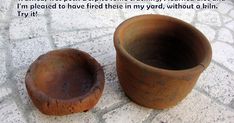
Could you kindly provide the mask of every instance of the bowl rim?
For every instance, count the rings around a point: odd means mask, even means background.
[[[114,44],[117,54],[119,53],[126,58],[132,63],[143,69],[145,69],[151,72],[159,72],[169,74],[173,76],[188,74],[192,72],[193,73],[200,73],[205,70],[208,66],[211,60],[212,56],[212,49],[210,44],[208,40],[200,31],[190,24],[179,19],[172,17],[164,15],[154,14],[142,14],[144,15],[140,15],[132,17],[122,22],[117,28],[114,33]],[[207,49],[205,53],[205,57],[200,63],[193,67],[184,69],[177,70],[173,70],[167,69],[151,66],[142,62],[138,60],[127,52],[125,48],[120,44],[121,37],[120,34],[123,29],[126,28],[133,23],[135,23],[140,20],[149,19],[160,19],[158,18],[169,21],[174,23],[175,22],[185,26],[192,30],[196,33],[201,36],[202,39],[201,39],[208,49]]]
[[[83,51],[71,48],[64,48],[62,49],[58,49],[50,51],[38,57],[30,66],[26,74],[25,78],[26,88],[32,93],[34,93],[30,95],[34,95],[36,97],[40,97],[38,98],[43,99],[42,102],[46,101],[51,102],[58,102],[66,104],[68,104],[76,102],[82,103],[82,99],[83,100],[90,97],[98,90],[102,93],[104,86],[105,81],[104,77],[104,73],[103,69],[99,63],[91,56],[87,53]],[[89,91],[84,94],[80,96],[73,97],[68,99],[64,99],[52,97],[48,95],[37,87],[36,86],[31,76],[31,68],[32,70],[34,66],[35,68],[36,63],[39,58],[52,53],[61,52],[67,52],[69,51],[73,51],[81,54],[88,58],[88,59],[93,61],[96,71],[95,69],[96,80],[94,80],[94,84],[92,86],[89,90]],[[86,61],[88,61],[87,59]],[[98,98],[97,99],[98,101]]]

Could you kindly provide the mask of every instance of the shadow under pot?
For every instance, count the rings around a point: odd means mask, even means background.
[[[26,86],[28,93],[36,107],[43,113],[49,115],[65,115],[73,113],[87,111],[96,105],[103,91],[104,85],[104,73],[102,68],[98,62],[88,54],[82,51],[77,50],[73,49],[61,49],[59,50],[51,51],[41,56],[34,61],[27,72],[25,80]]]
[[[142,106],[159,109],[165,109],[174,106],[188,95],[191,91],[200,75],[208,66],[211,60],[212,54],[211,47],[206,37],[202,33],[192,26],[180,20],[171,17],[159,15],[141,15],[129,19],[120,24],[116,30],[114,36],[114,43],[117,54],[116,60],[118,78],[123,89],[128,97],[133,101]]]

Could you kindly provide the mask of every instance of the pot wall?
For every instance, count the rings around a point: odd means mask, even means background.
[[[116,62],[118,78],[121,85],[127,96],[133,101],[143,106],[153,108],[161,109],[168,108],[175,105],[183,99],[191,91],[195,84],[200,74],[200,73],[193,74],[189,73],[184,73],[183,75],[171,76],[170,75],[158,72],[154,72],[143,69],[139,69],[139,68],[136,64],[130,63],[128,59],[124,58],[121,54],[117,52],[117,60]]]
[[[143,106],[152,108],[161,109],[172,107],[184,99],[193,88],[200,75],[209,64],[210,63],[212,54],[210,44],[203,34],[192,26],[180,20],[166,16],[158,15],[144,15],[140,16],[137,16],[127,20],[121,24],[116,30],[114,37],[114,42],[117,55],[116,56],[116,60],[117,72],[120,84],[128,97],[133,101]],[[178,59],[181,59],[181,61],[174,61],[180,65],[186,64],[186,66],[178,66],[174,69],[159,67],[161,66],[147,64],[140,58],[145,58],[149,54],[152,56],[159,54],[159,57],[151,57],[154,58],[169,57],[174,55],[165,56],[169,53],[171,54],[175,53],[177,57],[179,52],[177,48],[170,50],[171,46],[167,47],[169,43],[165,43],[162,41],[158,43],[159,39],[170,39],[164,41],[173,41],[175,38],[179,44],[178,47],[181,48],[181,45],[188,46],[185,51],[180,51]],[[141,41],[146,42],[134,48],[131,44],[142,42]],[[155,39],[155,43],[149,42],[148,39]],[[153,50],[158,48],[166,48],[161,50]],[[144,44],[153,44],[145,47]],[[165,46],[158,46],[158,44],[161,44]],[[176,43],[174,41],[173,48]]]

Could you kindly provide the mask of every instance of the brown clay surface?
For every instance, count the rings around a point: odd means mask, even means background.
[[[114,42],[117,53],[117,71],[120,83],[128,97],[137,103],[144,106],[160,109],[168,108],[175,105],[179,102],[191,91],[197,80],[201,72],[209,65],[211,58],[211,48],[209,43],[202,33],[190,25],[180,20],[166,16],[156,15],[142,15],[127,20],[118,27],[115,33]]]
[[[161,35],[163,36],[155,37],[149,37],[148,39],[144,39],[144,37],[140,37],[143,39],[140,39],[136,40],[130,44],[126,45],[125,47],[129,54],[130,54],[135,58],[140,61],[151,66],[157,67],[170,70],[180,70],[188,68],[191,68],[195,66],[199,63],[199,58],[197,58],[191,55],[196,51],[197,47],[190,46],[185,44],[186,42],[187,41],[180,40],[175,37],[169,37],[165,35],[166,36]],[[153,34],[151,35],[155,35],[157,34]]]
[[[73,49],[62,49],[53,51],[39,57],[30,67],[27,73],[26,78],[26,86],[29,94],[33,102],[38,108],[42,112],[46,114],[53,115],[63,115],[72,113],[77,112],[87,111],[95,105],[99,99],[102,93],[104,85],[104,75],[103,70],[98,62],[86,53]]]

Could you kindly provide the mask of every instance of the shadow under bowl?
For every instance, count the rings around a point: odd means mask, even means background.
[[[42,113],[50,115],[64,115],[79,112],[87,111],[96,105],[102,93],[104,86],[104,73],[102,68],[98,62],[93,58],[85,52],[73,49],[62,49],[58,50],[52,51],[40,56],[36,61],[34,61],[27,72],[25,81],[27,90],[32,100],[35,105]]]

